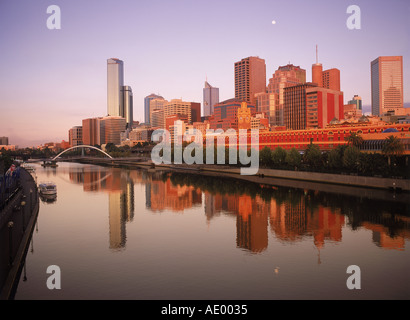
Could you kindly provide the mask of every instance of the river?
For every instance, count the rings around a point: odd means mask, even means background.
[[[257,185],[241,181],[176,173],[153,172],[60,162],[58,168],[45,168],[35,164],[37,182],[49,181],[56,182],[58,193],[54,201],[41,199],[39,214],[15,296],[15,300],[56,299],[191,299],[224,300],[247,299],[408,299],[410,295],[410,224],[409,203],[397,200],[394,194],[387,192],[383,200],[361,195],[360,191],[356,196],[297,188]],[[50,265],[58,266],[61,273],[61,289],[50,290],[46,284],[51,274],[46,271]],[[349,289],[347,284],[353,275],[361,289]],[[347,268],[353,265],[358,267],[355,273],[347,273]]]

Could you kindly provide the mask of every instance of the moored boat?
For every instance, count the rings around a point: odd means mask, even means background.
[[[39,192],[43,195],[56,195],[57,193],[57,187],[55,183],[51,182],[43,182],[39,184]]]

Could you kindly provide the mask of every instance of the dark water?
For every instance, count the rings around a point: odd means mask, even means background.
[[[336,192],[328,193],[313,190],[284,187],[266,187],[237,181],[182,174],[167,174],[75,164],[60,163],[58,169],[36,167],[37,182],[52,181],[57,184],[58,194],[55,202],[42,201],[38,219],[16,294],[15,299],[408,299],[410,295],[410,226],[409,203],[387,193],[384,198],[345,195]],[[58,265],[61,271],[61,290],[49,290],[46,285],[49,275],[46,271],[49,265]],[[360,289],[348,290],[346,283],[351,275],[346,272],[348,265],[357,265],[360,269]]]

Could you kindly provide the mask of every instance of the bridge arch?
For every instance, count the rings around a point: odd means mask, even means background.
[[[57,159],[59,157],[66,152],[76,148],[89,148],[94,149],[99,151],[110,158],[113,159],[113,157],[109,155],[109,154],[98,148],[93,146],[87,145],[77,145],[64,150],[64,151],[61,152],[56,156],[52,159],[53,161]]]

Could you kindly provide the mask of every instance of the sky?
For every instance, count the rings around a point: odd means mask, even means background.
[[[68,141],[68,129],[82,124],[82,119],[107,115],[107,58],[117,58],[124,61],[124,84],[132,87],[134,98],[134,120],[143,122],[144,97],[152,93],[161,94],[166,100],[177,99],[202,103],[205,79],[213,86],[219,88],[220,102],[234,97],[234,62],[250,56],[258,56],[266,61],[267,81],[279,66],[291,63],[306,70],[307,81],[311,81],[311,65],[316,62],[316,44],[318,48],[318,58],[324,69],[337,68],[341,71],[341,87],[345,104],[356,94],[362,97],[366,112],[371,110],[370,62],[380,56],[403,55],[404,105],[410,104],[410,0],[236,0],[82,0],[0,0],[0,136],[9,136],[9,143],[20,147],[35,146],[49,142]],[[353,4],[360,7],[361,29],[347,29],[346,22],[350,15],[346,9]],[[46,11],[50,5],[58,5],[61,11],[61,29],[47,29],[47,19],[52,15]]]

